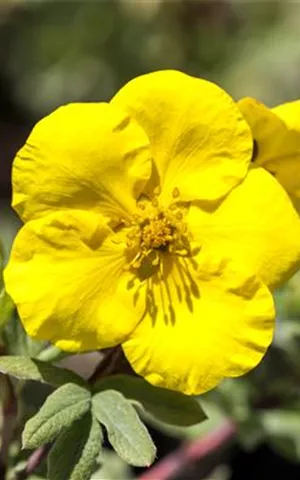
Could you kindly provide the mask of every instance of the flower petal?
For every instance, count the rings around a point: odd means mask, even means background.
[[[257,165],[262,166],[275,176],[289,194],[300,198],[300,124],[299,120],[300,106],[300,102],[294,102],[280,106],[271,110],[261,103],[251,98],[245,98],[238,102],[240,108],[252,131],[252,134],[257,146],[257,150],[254,161]]]
[[[5,271],[5,281],[7,290],[16,304],[23,324],[28,334],[35,338],[48,340],[64,350],[75,351],[83,351],[113,346],[124,340],[140,319],[144,310],[144,304],[133,299],[133,293],[129,291],[128,282],[131,278],[123,269],[125,262],[123,239],[117,234],[112,234],[98,214],[74,210],[50,214],[43,218],[30,221],[21,229],[16,238],[9,263]]]
[[[208,201],[214,201],[220,198],[240,182],[245,175],[251,158],[252,148],[252,138],[248,127],[233,100],[219,87],[208,81],[194,78],[177,71],[160,71],[136,78],[123,87],[111,102],[126,109],[132,117],[136,119],[149,137],[153,156],[162,188],[162,195],[169,198],[175,187],[179,188],[182,200],[202,199]]]
[[[126,216],[135,209],[135,200],[140,194],[151,173],[151,163],[147,137],[138,124],[119,108],[104,103],[94,104],[72,104],[59,108],[36,125],[23,148],[19,152],[14,162],[13,175],[13,206],[24,220],[33,219],[57,209],[70,208],[92,210],[100,212],[110,218]]]
[[[169,272],[165,273],[163,283],[154,280],[150,289],[152,297],[152,315],[150,310],[123,346],[124,352],[136,372],[144,377],[152,384],[189,394],[200,394],[214,387],[225,377],[233,377],[242,375],[257,365],[264,354],[272,338],[274,319],[274,310],[272,297],[267,288],[254,276],[248,273],[242,265],[236,265],[224,256],[218,258],[214,252],[208,253],[203,250],[199,255],[198,269],[194,269],[182,260],[163,267]]]
[[[300,122],[299,118],[300,110],[300,100],[284,103],[272,108],[272,111],[284,121],[288,128],[292,129],[296,131],[300,132]]]
[[[243,183],[231,192],[218,209],[211,213],[201,210],[196,206],[191,207],[187,221],[195,237],[201,245],[207,243],[214,246],[217,252],[226,252],[230,257],[238,259],[249,266],[269,287],[273,288],[288,279],[300,266],[300,220],[287,194],[277,181],[267,172],[261,168],[255,168],[250,171]]]

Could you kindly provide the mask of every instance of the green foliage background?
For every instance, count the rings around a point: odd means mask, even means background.
[[[71,102],[107,100],[130,78],[152,70],[174,68],[212,80],[224,87],[233,97],[254,96],[271,106],[283,102],[300,98],[300,3],[276,0],[260,2],[255,0],[176,0],[138,0],[62,1],[0,0],[0,80],[8,85],[12,103],[28,131],[33,122],[62,103]],[[300,278],[299,274],[276,294],[278,317],[274,342],[262,364],[253,372],[241,379],[226,381],[217,389],[203,397],[202,403],[210,419],[197,427],[181,427],[167,426],[148,417],[149,422],[165,433],[180,439],[193,439],[205,435],[230,418],[237,424],[237,441],[244,450],[251,451],[264,442],[289,461],[300,463]],[[0,326],[10,319],[2,334],[2,342],[9,346],[9,354],[37,356],[43,346],[27,338],[13,313],[10,301],[6,298],[0,280]],[[9,197],[4,193],[0,199],[0,231],[4,262],[7,257],[13,237],[18,227],[18,222],[8,207]],[[94,478],[133,478],[133,473],[115,454],[105,451],[101,456],[102,467]],[[48,392],[31,385],[23,393],[23,408],[28,418],[35,412]],[[18,451],[17,442],[11,448],[11,466],[26,458]],[[213,478],[225,480],[230,479],[230,470],[219,470]],[[41,477],[31,476],[31,480],[43,478],[44,472],[41,468]]]

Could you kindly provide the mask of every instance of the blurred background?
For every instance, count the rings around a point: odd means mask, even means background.
[[[0,0],[0,237],[6,259],[19,222],[9,206],[11,194],[10,174],[13,157],[37,120],[61,104],[76,101],[106,101],[128,80],[140,74],[159,69],[173,68],[214,81],[237,99],[243,96],[254,96],[270,106],[300,98],[300,2],[283,0],[258,1],[254,0],[113,0],[87,1]],[[276,296],[278,316],[275,340],[264,361],[255,371],[241,379],[224,382],[221,387],[203,397],[203,402],[210,419],[199,427],[184,429],[171,429],[159,424],[152,425],[154,437],[159,447],[157,465],[166,466],[174,454],[184,451],[182,462],[171,474],[159,469],[156,480],[177,479],[241,480],[275,478],[300,479],[300,277],[296,275]],[[143,472],[130,470],[108,450],[101,461],[105,465],[94,479],[115,479],[145,478]],[[192,452],[186,451],[187,441],[196,447]],[[210,454],[202,455],[208,445]]]

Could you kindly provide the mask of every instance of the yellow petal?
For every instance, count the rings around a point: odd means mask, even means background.
[[[9,263],[5,271],[5,281],[7,290],[16,304],[23,324],[28,334],[33,337],[50,341],[64,350],[75,351],[83,351],[107,347],[117,344],[124,340],[140,319],[144,310],[144,305],[134,299],[133,291],[129,291],[128,282],[131,278],[123,269],[125,262],[123,240],[116,234],[112,234],[98,215],[86,212],[73,210],[73,211],[54,213],[43,218],[30,221],[21,229],[16,238]]]
[[[281,172],[282,179],[281,184],[286,185],[286,189],[290,192],[292,200],[298,212],[300,212],[300,139],[299,141],[300,133],[300,101],[298,100],[293,102],[289,102],[279,105],[272,109],[272,110],[285,124],[289,130],[295,132],[293,133],[295,140],[297,137],[297,146],[294,158],[290,160],[284,171]]]
[[[239,106],[244,116],[251,128],[253,137],[256,142],[257,147],[254,160],[257,165],[261,165],[274,175],[290,195],[294,195],[300,198],[300,124],[299,120],[300,106],[300,102],[293,102],[290,104],[286,104],[271,110],[261,103],[251,98],[244,98],[239,102]]]
[[[284,103],[273,108],[272,111],[284,121],[288,128],[300,132],[300,100],[296,100],[296,101]]]
[[[100,212],[108,217],[125,217],[135,209],[135,200],[140,194],[151,173],[151,161],[149,156],[148,139],[137,123],[121,110],[111,105],[103,103],[95,104],[72,104],[59,108],[36,125],[23,148],[19,152],[15,160],[13,170],[13,206],[24,220],[33,219],[55,210],[69,208],[92,210]]]
[[[274,312],[272,296],[266,287],[254,276],[248,273],[242,264],[234,264],[224,255],[217,257],[215,253],[203,249],[199,255],[198,270],[184,261],[172,262],[166,258],[164,279],[162,285],[157,279],[148,286],[152,301],[152,308],[123,345],[124,352],[136,372],[144,377],[152,384],[188,394],[200,394],[214,387],[225,377],[233,377],[242,375],[257,365],[261,359],[272,339]]]
[[[291,276],[300,266],[300,220],[287,194],[277,181],[267,172],[261,168],[255,168],[250,171],[243,183],[231,192],[218,209],[211,213],[201,210],[196,206],[191,207],[187,221],[191,230],[201,245],[206,243],[214,247],[217,252],[225,252],[233,258],[239,259],[241,264],[248,264],[250,269],[261,277],[264,282],[271,288],[281,284]]]
[[[152,152],[164,197],[169,197],[177,186],[183,200],[200,199],[207,201],[213,201],[223,196],[243,179],[250,161],[252,150],[252,138],[248,127],[233,100],[219,87],[208,81],[194,78],[177,71],[160,71],[136,78],[123,87],[111,102],[126,109],[132,117],[136,119],[149,137]]]

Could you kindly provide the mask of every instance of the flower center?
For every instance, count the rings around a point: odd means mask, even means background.
[[[141,249],[146,251],[153,250],[166,250],[171,243],[174,239],[173,235],[174,231],[174,227],[170,219],[161,211],[155,218],[145,220],[144,224],[141,224],[140,237]]]
[[[166,208],[159,205],[158,193],[155,194],[152,200],[146,197],[139,200],[137,205],[139,213],[134,216],[134,221],[129,230],[127,237],[127,244],[130,254],[129,268],[139,270],[139,274],[145,278],[150,277],[159,266],[161,257],[166,253],[183,256],[192,256],[195,252],[191,250],[190,241],[191,239],[184,219],[188,206],[186,203],[180,201],[180,192],[176,187],[173,192],[173,202]]]

